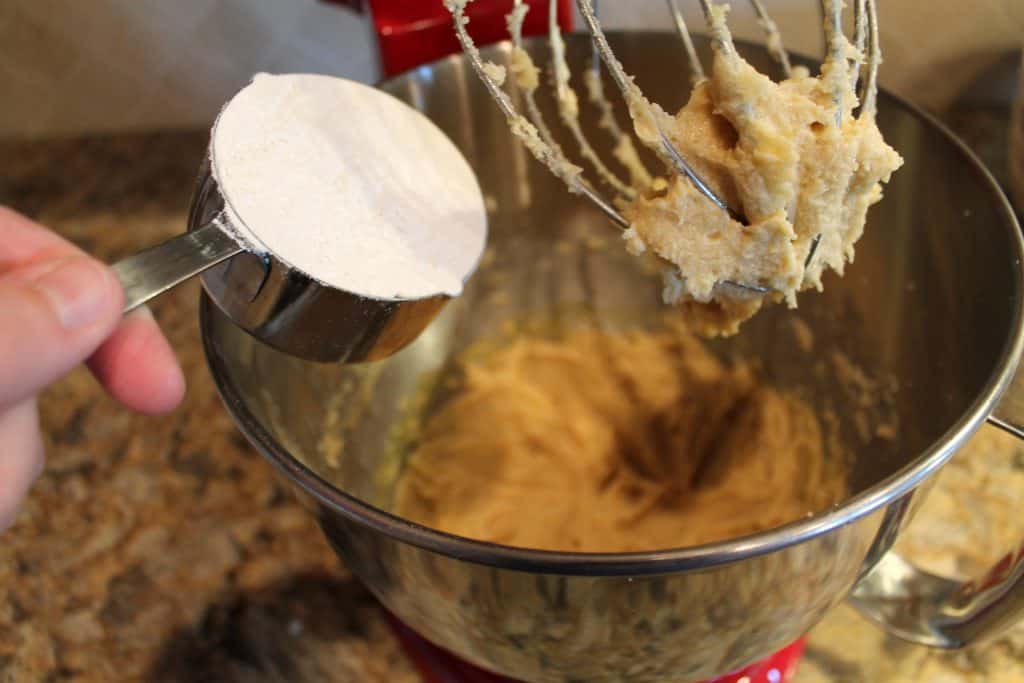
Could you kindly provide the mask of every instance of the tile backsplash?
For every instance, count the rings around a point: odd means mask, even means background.
[[[375,41],[368,17],[345,8],[343,4],[306,0],[0,0],[0,137],[61,136],[103,131],[207,126],[225,101],[257,71],[308,71],[329,73],[364,81],[375,81],[379,72]],[[1024,0],[975,0],[966,11],[963,0],[880,0],[881,26],[886,58],[882,84],[933,108],[940,107],[995,57],[1024,41]],[[788,45],[798,52],[819,53],[822,46],[815,0],[766,0],[786,36]],[[664,0],[606,0],[603,4],[604,20],[610,28],[669,28]],[[733,21],[738,36],[761,39],[746,2],[735,1]],[[694,27],[702,24],[696,2],[681,0]]]

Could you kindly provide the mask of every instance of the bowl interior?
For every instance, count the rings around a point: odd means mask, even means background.
[[[1011,212],[990,178],[946,132],[900,100],[882,94],[879,121],[886,138],[907,160],[884,191],[887,197],[870,211],[867,231],[845,276],[826,275],[824,293],[804,292],[797,310],[771,306],[745,325],[738,337],[713,343],[718,353],[757,359],[770,380],[801,393],[815,405],[839,416],[842,449],[828,456],[847,458],[852,496],[873,488],[925,457],[959,429],[979,424],[981,404],[990,399],[1020,322],[1020,241]],[[666,310],[660,302],[660,277],[624,251],[615,228],[585,202],[572,196],[513,140],[501,115],[464,61],[453,57],[383,84],[385,90],[425,112],[456,142],[478,174],[490,207],[489,254],[461,298],[451,304],[413,345],[385,361],[362,365],[323,365],[294,359],[259,343],[212,311],[203,324],[215,380],[236,398],[228,404],[240,423],[262,425],[264,451],[302,463],[334,488],[372,506],[388,509],[394,481],[406,456],[399,437],[404,416],[443,401],[443,378],[460,352],[476,342],[500,337],[508,321],[528,321],[550,331],[586,324],[610,329],[658,325]],[[672,111],[684,103],[688,71],[674,35],[653,33],[610,36],[614,49],[646,93]],[[598,150],[610,157],[608,139],[598,128],[592,107],[583,106],[583,123]],[[589,61],[589,41],[577,35],[569,40],[569,58],[575,72]],[[758,48],[746,47],[748,58],[765,73],[774,73],[773,62]],[[809,353],[797,344],[796,324],[809,326],[815,342]],[[540,106],[550,122],[558,121],[550,96],[543,93]],[[546,46],[537,42],[530,47],[539,63],[546,62]],[[507,59],[506,46],[486,51],[495,62]],[[864,373],[868,385],[850,380],[850,366]],[[866,392],[872,396],[873,408],[860,407]],[[617,100],[620,123],[629,120]]]

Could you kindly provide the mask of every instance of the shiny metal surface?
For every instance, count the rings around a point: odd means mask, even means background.
[[[397,300],[373,299],[323,285],[271,255],[263,257],[244,251],[230,260],[205,270],[201,276],[203,287],[215,303],[237,325],[276,349],[304,359],[321,362],[356,362],[382,359],[401,349],[416,338],[451,298],[443,295],[421,299]],[[224,202],[207,161],[203,165],[189,220],[190,230],[224,216]]]
[[[933,476],[990,414],[1012,378],[1022,347],[1022,244],[1018,225],[990,175],[939,124],[905,103],[884,93],[879,100],[880,125],[887,138],[907,159],[871,216],[855,262],[843,278],[826,277],[824,293],[802,295],[798,311],[772,306],[747,323],[739,336],[714,346],[723,355],[740,354],[760,361],[769,379],[802,395],[837,417],[842,448],[828,453],[847,460],[852,495],[835,509],[759,535],[705,546],[629,554],[549,553],[474,542],[413,525],[388,513],[392,485],[406,454],[394,441],[395,428],[424,384],[438,379],[467,345],[497,335],[507,320],[527,317],[549,328],[586,324],[610,328],[657,324],[664,310],[659,301],[660,282],[608,235],[599,210],[570,194],[508,136],[506,124],[464,60],[454,57],[389,82],[385,89],[426,112],[462,148],[490,201],[490,256],[459,298],[407,349],[377,364],[324,366],[281,354],[245,335],[204,298],[201,327],[210,368],[226,406],[250,441],[295,487],[341,558],[398,616],[425,636],[478,665],[527,681],[696,681],[735,669],[794,641],[857,586],[856,598],[865,610],[889,602],[873,614],[904,637],[925,640],[946,620],[945,638],[930,638],[933,645],[950,645],[986,635],[1016,616],[1022,591],[1014,568],[996,585],[973,590],[934,580],[886,553],[926,497]],[[686,69],[674,34],[610,35],[613,48],[644,89],[672,109],[682,105]],[[879,413],[895,419],[892,439],[858,424],[858,398],[830,361],[839,354],[866,371],[878,385],[892,387]],[[569,62],[577,69],[590,61],[589,40],[575,35],[568,43]],[[790,332],[795,318],[812,328],[815,349],[803,355]],[[762,71],[773,64],[765,51],[738,45]],[[1024,421],[1007,400],[999,415],[1019,425]],[[506,62],[506,46],[484,52],[494,62]],[[973,595],[989,600],[988,610],[972,610]],[[538,59],[547,52],[542,42],[529,47]]]
[[[1024,612],[1024,546],[1009,553],[980,577],[964,582],[942,577],[916,568],[894,553],[885,556],[857,587],[852,596],[854,605],[864,614],[878,623],[891,633],[913,642],[940,648],[957,648],[979,642],[1003,632],[1019,620]]]
[[[126,258],[111,266],[125,290],[125,314],[207,269],[241,252],[242,247],[213,222]]]
[[[417,337],[451,298],[443,295],[413,300],[384,300],[369,298],[323,285],[271,255],[261,257],[246,251],[230,236],[229,218],[207,157],[202,164],[190,212],[188,232],[121,261],[112,266],[126,292],[125,313],[199,273],[205,290],[215,303],[237,325],[274,348],[303,359],[320,362],[356,362],[382,359],[403,348]]]

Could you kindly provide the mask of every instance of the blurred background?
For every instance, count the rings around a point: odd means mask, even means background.
[[[373,83],[383,75],[372,11],[380,25],[385,15],[410,18],[441,0],[359,1],[277,0],[1,0],[0,5],[0,138],[72,136],[86,133],[194,127],[209,124],[222,104],[256,72],[308,71],[330,73]],[[882,71],[883,85],[934,110],[942,110],[956,94],[1009,49],[1019,47],[1024,36],[1024,0],[880,0],[881,24],[886,63]],[[767,0],[789,46],[797,52],[819,54],[822,49],[816,0]],[[670,28],[664,0],[604,0],[602,11],[608,28]],[[746,2],[734,1],[733,24],[739,36],[761,39]],[[702,26],[696,2],[683,1],[693,26]],[[474,5],[508,8],[510,1],[478,0]]]

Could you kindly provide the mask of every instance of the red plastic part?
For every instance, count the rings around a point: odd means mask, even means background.
[[[798,665],[806,648],[806,639],[801,639],[762,661],[751,665],[737,672],[713,679],[706,683],[789,683],[795,676]]]
[[[389,77],[458,52],[460,48],[453,31],[451,17],[441,0],[369,0],[381,55],[381,61],[385,77]],[[509,39],[505,17],[513,5],[510,0],[476,0],[467,6],[467,16],[471,19],[467,30],[479,46]],[[524,35],[537,35],[547,32],[548,0],[525,0],[531,8],[524,23]],[[572,15],[570,0],[558,0],[559,23],[564,31],[572,31]]]
[[[511,679],[481,670],[459,659],[450,653],[428,642],[389,614],[390,623],[406,654],[426,683],[517,683]],[[806,645],[805,640],[801,639],[770,657],[736,672],[710,680],[705,683],[788,683],[792,681]]]

